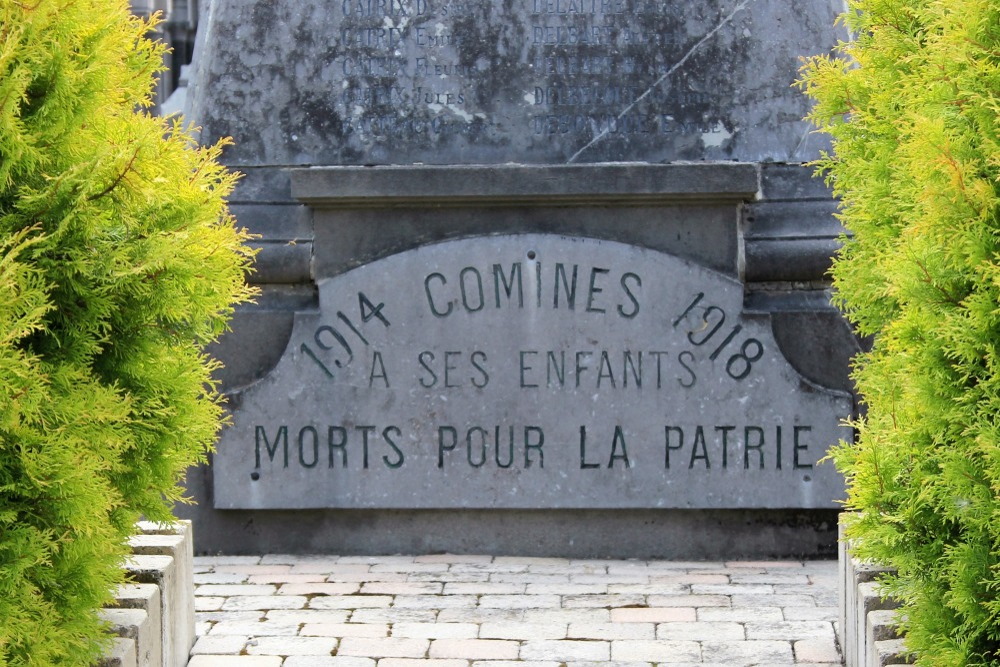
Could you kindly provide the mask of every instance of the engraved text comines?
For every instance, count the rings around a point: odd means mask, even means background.
[[[766,321],[743,315],[741,286],[727,277],[667,255],[617,243],[541,235],[515,235],[466,239],[417,248],[322,282],[320,315],[300,314],[286,354],[272,374],[247,390],[217,455],[216,495],[219,507],[764,507],[830,506],[843,492],[831,466],[816,466],[828,446],[846,434],[839,424],[851,408],[847,396],[805,384],[779,353]]]

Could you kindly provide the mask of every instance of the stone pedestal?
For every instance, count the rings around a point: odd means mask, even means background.
[[[460,552],[587,557],[744,558],[834,555],[837,501],[844,491],[831,465],[816,464],[831,444],[852,435],[839,425],[856,407],[846,369],[859,343],[830,304],[826,272],[840,232],[829,191],[802,166],[825,148],[802,119],[808,103],[793,87],[801,56],[830,48],[840,39],[831,4],[736,0],[700,3],[403,0],[395,3],[219,0],[204,14],[186,110],[207,143],[229,134],[237,143],[223,158],[246,175],[231,200],[238,221],[260,235],[256,280],[263,290],[257,304],[238,311],[231,334],[210,351],[227,364],[219,379],[229,398],[234,425],[223,434],[210,466],[187,475],[199,506],[177,510],[198,521],[200,552]]]

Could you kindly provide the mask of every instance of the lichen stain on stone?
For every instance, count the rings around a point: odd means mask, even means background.
[[[234,135],[241,163],[297,163],[310,158],[318,164],[387,163],[464,163],[714,159],[778,159],[793,154],[809,160],[811,147],[800,151],[805,103],[789,85],[796,75],[798,53],[832,47],[837,36],[817,20],[795,19],[818,8],[796,6],[793,12],[777,0],[708,0],[702,3],[667,3],[650,0],[597,0],[593,14],[567,13],[556,0],[427,0],[416,13],[417,0],[403,0],[407,14],[382,15],[379,3],[364,4],[344,15],[342,1],[317,3],[304,0],[221,0],[207,33],[210,78],[195,83],[202,87],[193,121],[205,127],[204,137]]]

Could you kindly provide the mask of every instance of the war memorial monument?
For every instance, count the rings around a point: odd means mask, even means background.
[[[202,6],[186,111],[206,142],[233,136],[224,161],[246,175],[231,203],[238,220],[261,237],[255,280],[263,290],[257,303],[238,312],[232,332],[212,352],[227,364],[222,377],[232,416],[209,466],[189,472],[188,489],[199,505],[178,510],[196,521],[201,552],[471,553],[692,559],[833,555],[843,480],[823,458],[829,445],[852,436],[844,422],[857,407],[846,372],[859,343],[830,303],[826,272],[840,232],[828,190],[805,165],[826,147],[803,120],[809,103],[794,87],[800,56],[827,51],[844,35],[833,26],[839,2],[589,0],[215,0]]]

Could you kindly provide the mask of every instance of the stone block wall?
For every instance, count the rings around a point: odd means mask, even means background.
[[[907,653],[902,639],[897,630],[897,615],[898,601],[882,597],[877,579],[880,575],[891,571],[887,568],[859,560],[851,554],[849,541],[843,538],[843,522],[840,527],[839,567],[839,637],[846,667],[889,667],[913,663]]]
[[[99,663],[99,667],[185,667],[195,638],[194,623],[193,544],[191,521],[181,521],[171,524],[141,522],[137,525],[138,533],[130,539],[134,554],[126,563],[129,577],[134,583],[125,584],[116,591],[116,606],[101,611],[102,617],[110,623],[111,630],[117,637],[109,653]]]

